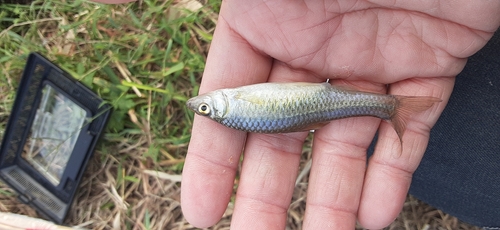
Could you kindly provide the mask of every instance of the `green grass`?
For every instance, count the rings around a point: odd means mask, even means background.
[[[0,4],[0,138],[2,138],[25,62],[29,52],[39,52],[61,67],[112,105],[114,110],[102,141],[97,147],[96,162],[108,162],[107,169],[110,175],[103,183],[110,182],[125,201],[129,187],[144,188],[146,182],[139,169],[150,169],[180,175],[189,140],[193,115],[185,108],[186,100],[197,93],[218,10],[221,1],[210,0],[200,9],[193,11],[185,9],[176,2],[147,0],[136,3],[116,5],[107,5],[84,1],[45,0],[33,2],[29,5]],[[145,207],[144,224],[146,228],[155,228],[152,219],[159,214]],[[116,206],[110,199],[102,203],[101,210],[113,210]],[[122,217],[123,226],[134,226],[134,220]],[[77,216],[70,217],[69,224],[80,224],[75,219],[82,219]],[[7,187],[0,195],[11,196]],[[98,176],[88,172],[90,178]],[[102,226],[110,225],[104,221]],[[98,228],[99,224],[90,225]]]
[[[119,141],[125,137],[133,139],[137,136],[147,135],[152,147],[149,155],[159,161],[158,150],[167,145],[185,145],[189,139],[192,114],[187,112],[184,104],[187,99],[197,92],[199,79],[204,67],[207,42],[211,40],[210,31],[215,24],[205,17],[203,11],[191,12],[173,7],[171,1],[144,1],[140,3],[112,6],[77,0],[68,2],[51,0],[52,1],[37,1],[30,5],[17,5],[1,4],[0,9],[0,58],[0,87],[3,100],[0,109],[0,119],[2,128],[12,103],[14,93],[27,56],[31,52],[35,51],[43,54],[101,96],[115,108],[107,129],[105,139],[109,141]],[[211,6],[218,6],[213,0],[208,6],[208,12],[216,12]],[[174,157],[180,157],[185,151],[173,151]]]

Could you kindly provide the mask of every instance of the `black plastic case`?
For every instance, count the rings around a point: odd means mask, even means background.
[[[33,207],[42,214],[59,224],[63,222],[68,212],[84,171],[111,113],[111,106],[107,104],[89,89],[38,53],[31,53],[26,64],[13,107],[0,148],[0,178],[17,192],[21,201]]]

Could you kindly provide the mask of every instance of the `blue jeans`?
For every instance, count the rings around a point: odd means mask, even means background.
[[[414,175],[410,190],[410,194],[427,203],[473,225],[484,227],[500,227],[500,30],[495,35],[484,48],[470,58],[463,71],[457,76],[454,91],[446,108],[431,133],[429,145],[421,163]]]

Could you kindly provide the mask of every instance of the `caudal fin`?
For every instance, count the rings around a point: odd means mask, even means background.
[[[394,112],[391,117],[390,121],[398,136],[401,144],[401,151],[402,149],[402,137],[406,129],[407,122],[412,115],[426,110],[431,107],[434,103],[442,101],[441,99],[433,97],[408,96],[407,96],[395,96],[396,100],[396,107]]]

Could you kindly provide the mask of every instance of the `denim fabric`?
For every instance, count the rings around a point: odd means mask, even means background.
[[[457,76],[455,88],[447,107],[431,132],[431,137],[428,148],[419,167],[415,173],[410,190],[410,194],[427,203],[473,225],[484,227],[500,227],[500,30],[495,35],[485,47],[470,58],[463,71]]]

